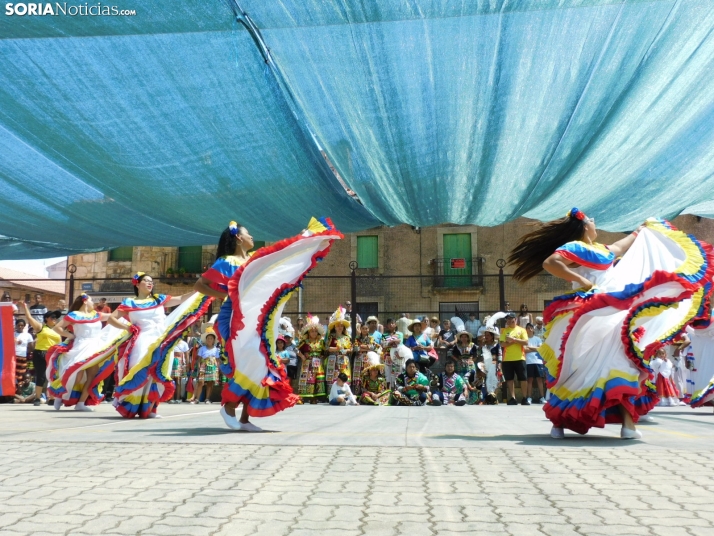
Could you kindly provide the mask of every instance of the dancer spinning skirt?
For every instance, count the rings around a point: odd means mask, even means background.
[[[689,324],[708,315],[710,283],[714,267],[711,247],[677,230],[666,221],[650,219],[637,231],[608,247],[594,242],[597,234],[594,221],[574,207],[564,219],[544,224],[539,229],[523,237],[508,260],[518,266],[513,276],[522,282],[536,275],[544,268],[552,274],[572,282],[574,293],[556,297],[544,314],[548,329],[540,352],[545,361],[550,398],[544,409],[553,424],[551,437],[562,438],[564,427],[584,435],[591,427],[603,427],[607,423],[622,423],[621,438],[628,439],[642,437],[633,424],[657,403],[656,392],[647,384],[652,378],[651,359],[658,348],[669,343]]]
[[[691,407],[695,408],[714,404],[714,324],[708,319],[692,326],[687,329],[687,336],[691,344],[691,350],[692,360],[689,380],[693,394],[690,401]]]
[[[124,418],[156,418],[158,403],[170,400],[173,395],[175,387],[171,378],[173,361],[173,348],[178,342],[183,332],[206,313],[212,298],[198,293],[191,293],[176,297],[153,293],[153,279],[147,274],[139,271],[132,279],[136,298],[125,298],[112,316],[128,319],[132,325],[132,338],[120,348],[116,371],[116,380],[114,406]],[[164,307],[179,306],[167,316]]]
[[[341,305],[331,317],[328,327],[328,356],[326,366],[326,388],[336,381],[337,377],[340,373],[347,374],[348,380],[351,379],[350,356],[352,352],[351,337],[346,333],[350,322],[346,320],[345,313],[346,311]]]
[[[301,360],[301,366],[298,384],[298,395],[314,404],[327,396],[325,378],[325,360],[324,327],[319,323],[319,318],[308,314],[306,324],[303,328],[300,341],[298,345],[298,354]]]
[[[219,258],[211,269],[202,275],[195,289],[219,298],[224,296],[222,285],[226,285],[231,307],[230,312],[225,311],[225,302],[216,323],[219,334],[225,342],[227,361],[222,368],[228,380],[223,389],[221,414],[226,424],[232,429],[253,432],[261,429],[249,422],[249,416],[262,417],[269,416],[294,405],[299,398],[292,392],[285,368],[276,352],[276,342],[280,318],[286,303],[310,270],[328,253],[333,241],[343,238],[328,219],[317,220],[313,218],[305,231],[294,237],[279,241],[250,255],[254,242],[246,229],[233,222],[224,231],[219,242]],[[221,256],[231,256],[230,265],[241,264],[229,278],[220,267],[227,264]],[[236,407],[243,403],[240,419],[235,416]]]
[[[59,410],[62,406],[74,406],[77,411],[93,411],[90,407],[98,404],[105,398],[98,390],[99,384],[114,372],[114,357],[119,346],[130,338],[129,326],[112,317],[107,313],[99,313],[95,311],[92,298],[83,292],[71,305],[69,311],[53,329],[66,338],[65,342],[50,348],[47,353],[47,366],[48,390],[54,398],[54,408]],[[107,321],[108,325],[102,328],[102,323]]]
[[[667,357],[665,348],[662,347],[657,350],[654,358],[651,363],[651,367],[655,376],[655,382],[657,395],[659,399],[658,406],[672,406],[687,405],[679,400],[679,394],[672,380],[673,366]]]

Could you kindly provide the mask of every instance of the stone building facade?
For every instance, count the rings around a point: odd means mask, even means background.
[[[443,225],[418,229],[406,225],[376,228],[346,235],[344,240],[335,242],[330,253],[311,273],[286,306],[286,312],[295,320],[299,311],[318,315],[324,318],[351,298],[350,262],[366,258],[370,266],[358,266],[355,271],[357,296],[354,309],[362,315],[377,314],[383,318],[405,312],[412,316],[425,314],[447,317],[475,312],[481,317],[500,309],[499,259],[505,259],[520,237],[530,231],[530,220],[521,218],[512,222],[494,227]],[[215,244],[192,249],[194,256],[200,255],[200,269],[182,276],[166,273],[180,269],[181,253],[178,248],[154,247],[134,247],[126,260],[111,260],[111,252],[71,256],[68,263],[75,266],[75,292],[87,291],[107,298],[112,305],[133,292],[129,278],[137,271],[151,273],[157,283],[157,292],[175,295],[189,292],[199,272],[212,263],[215,255]],[[524,285],[515,284],[509,275],[513,270],[506,265],[503,279],[505,300],[514,311],[524,302],[532,312],[542,311],[551,298],[567,289],[567,284],[548,275],[538,277]],[[714,221],[681,215],[672,222],[682,230],[714,243]],[[608,244],[623,237],[622,233],[601,232],[598,240]],[[365,242],[374,250],[365,257],[361,250]]]

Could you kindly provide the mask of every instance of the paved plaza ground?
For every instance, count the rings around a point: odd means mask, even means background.
[[[123,420],[106,404],[90,415],[44,407],[0,405],[0,536],[52,534],[183,535],[411,535],[477,534],[525,536],[536,535],[713,535],[714,531],[714,418],[713,409],[659,408],[652,413],[658,423],[643,425],[644,441],[621,441],[617,425],[559,441],[548,438],[550,426],[539,406],[439,408],[301,406],[255,423],[271,432],[251,435],[225,429],[215,405],[181,405],[162,405],[163,420]]]

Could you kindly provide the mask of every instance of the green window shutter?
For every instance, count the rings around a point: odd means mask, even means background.
[[[459,288],[471,286],[472,262],[471,237],[470,233],[461,233],[457,234],[443,234],[443,275],[452,277],[445,277],[444,282],[446,287],[454,287]],[[452,260],[456,260],[453,268],[452,266]]]
[[[178,268],[184,268],[189,273],[203,273],[202,258],[202,246],[187,246],[178,248]]]
[[[378,249],[378,236],[357,236],[357,258],[358,268],[379,268]]]
[[[109,250],[108,261],[127,261],[131,262],[133,257],[133,246],[128,246],[126,247],[120,247]]]

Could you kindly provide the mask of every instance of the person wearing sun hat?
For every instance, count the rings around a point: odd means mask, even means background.
[[[325,380],[325,357],[326,349],[324,340],[325,330],[323,325],[319,322],[319,318],[308,314],[307,321],[301,332],[301,337],[298,347],[298,355],[302,361],[300,372],[297,394],[304,400],[309,400],[311,404],[315,404],[320,400],[324,400],[327,394]]]
[[[346,333],[349,327],[349,322],[346,318],[346,311],[341,305],[330,318],[328,326],[328,341],[327,345],[328,351],[328,356],[326,366],[326,379],[328,387],[332,385],[340,373],[345,373],[349,381],[351,377],[350,360],[350,356],[352,352],[352,345],[350,336]]]
[[[408,330],[413,334],[403,343],[411,349],[414,356],[414,359],[422,373],[432,366],[436,360],[433,349],[433,342],[429,336],[423,332],[424,320],[415,320],[408,326]]]
[[[362,393],[359,399],[360,403],[366,405],[387,405],[391,395],[391,390],[388,389],[385,374],[385,366],[377,362],[364,368],[362,372]]]
[[[365,322],[369,329],[369,335],[374,339],[377,344],[381,344],[382,333],[379,330],[379,319],[375,316],[369,316]]]
[[[355,340],[354,352],[356,353],[353,364],[353,377],[352,388],[356,396],[361,395],[362,372],[364,368],[370,365],[370,353],[378,356],[382,355],[383,350],[380,344],[376,342],[374,338],[369,333],[369,328],[365,322],[358,328],[358,335]]]
[[[468,392],[467,404],[474,404],[478,402],[479,390],[471,390],[466,378],[473,376],[476,370],[476,361],[478,354],[478,348],[473,342],[472,334],[465,330],[461,330],[456,337],[456,344],[453,348],[451,357],[455,366],[455,372],[465,381]]]

